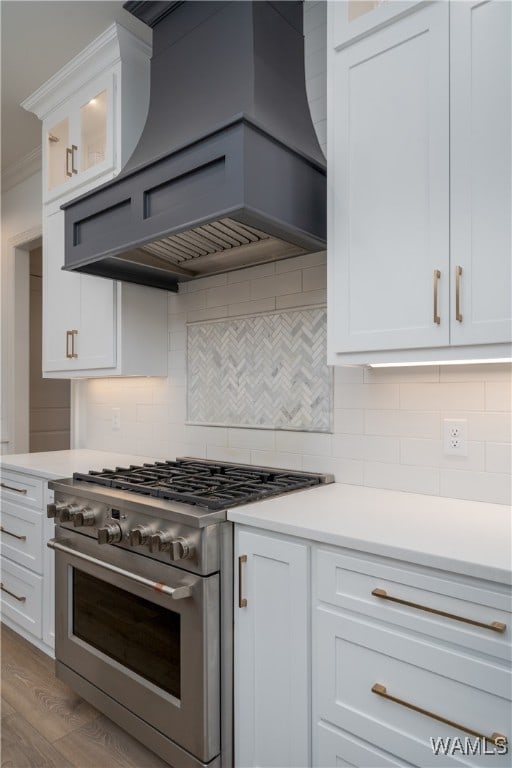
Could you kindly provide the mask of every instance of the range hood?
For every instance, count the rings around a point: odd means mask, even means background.
[[[302,2],[195,1],[187,2],[126,2],[123,7],[154,29],[149,112],[140,141],[122,173],[113,180],[62,206],[65,212],[65,269],[175,290],[179,281],[324,249],[326,242],[326,166],[312,123],[305,89]]]

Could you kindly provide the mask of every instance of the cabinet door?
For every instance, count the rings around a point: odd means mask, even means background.
[[[71,357],[71,331],[77,331],[80,323],[80,276],[61,270],[64,263],[64,212],[60,210],[44,219],[43,242],[43,369],[48,372],[72,369],[74,361]]]
[[[116,367],[116,283],[112,280],[62,271],[64,260],[64,212],[59,210],[44,220],[43,253],[43,366],[45,372],[67,371],[71,374],[76,371],[83,375],[88,369],[109,368]]]
[[[347,46],[331,48],[328,54],[328,161],[330,171],[328,205],[329,234],[328,263],[329,346],[332,354],[356,351],[433,347],[449,343],[449,114],[448,3],[435,3],[415,11]]]
[[[76,165],[80,182],[85,182],[114,168],[115,163],[114,120],[115,73],[111,72],[92,82],[78,94],[74,102],[74,108],[77,118],[77,133],[76,138],[77,154]]]
[[[479,2],[451,2],[451,210],[452,328],[451,343],[456,344],[478,344],[510,341],[512,337],[511,286],[512,282],[511,265],[511,135],[511,75],[512,69],[511,48],[512,10],[510,2]]]
[[[262,768],[299,768],[310,765],[309,666],[309,645],[308,548],[305,544],[241,529],[237,534],[236,554],[240,568],[241,580],[236,584],[235,621],[235,765],[244,768],[255,766]],[[239,602],[242,598],[248,602],[243,608]]]
[[[49,202],[88,182],[113,170],[116,164],[115,139],[114,133],[116,124],[115,118],[116,74],[115,70],[95,79],[82,88],[49,118],[45,120],[43,133],[45,148],[44,202]]]

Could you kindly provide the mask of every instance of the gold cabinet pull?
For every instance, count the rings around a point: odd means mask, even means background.
[[[76,330],[67,330],[66,333],[66,358],[72,359],[78,357],[78,355],[75,351],[75,336],[79,332]],[[71,341],[71,352],[70,349],[70,339]]]
[[[435,269],[433,273],[434,298],[433,311],[433,323],[440,325],[441,319],[438,313],[438,287],[439,281],[441,274],[440,270]]]
[[[456,310],[455,308],[456,319],[459,323],[463,321],[463,316],[461,312],[460,306],[461,292],[461,278],[463,271],[462,266],[458,265],[456,267]]]
[[[486,623],[447,612],[412,602],[399,598],[389,596],[385,590],[377,588],[372,591],[372,595],[381,599],[396,603],[444,617],[496,632],[504,633],[507,625],[501,622],[495,621],[491,623]]]
[[[14,593],[6,588],[4,587],[3,583],[0,583],[0,590],[1,590],[6,593],[13,597],[18,601],[21,602],[26,602],[27,597],[23,596],[19,596]]]
[[[0,487],[25,495],[27,494],[27,489],[13,487],[3,482],[0,482]]]
[[[24,535],[18,535],[7,530],[2,526],[0,526],[0,532],[15,538],[21,541],[26,541],[27,537]]]
[[[387,693],[386,687],[380,683],[376,683],[372,687],[371,691],[376,694],[388,700],[443,723],[489,742],[502,746],[508,743],[507,737],[499,733],[495,732],[490,736],[486,736],[481,733],[416,705],[391,695]]]
[[[77,152],[78,148],[76,145],[72,145],[71,148],[71,166],[72,174],[77,174],[78,172],[77,168],[75,166],[75,152]]]
[[[238,570],[239,582],[238,586],[239,596],[238,604],[240,608],[247,607],[247,599],[243,597],[243,588],[242,584],[243,564],[247,562],[247,555],[241,555],[238,559]]]
[[[66,150],[66,176],[71,178],[73,174],[72,169],[72,151],[73,151],[71,147],[67,147]],[[71,161],[71,171],[70,168],[70,159]]]

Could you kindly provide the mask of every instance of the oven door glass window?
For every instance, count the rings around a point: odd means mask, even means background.
[[[180,615],[158,605],[110,584],[74,567],[73,572],[73,631],[74,635],[132,671],[180,700]]]

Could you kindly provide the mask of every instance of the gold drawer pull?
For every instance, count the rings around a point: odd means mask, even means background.
[[[239,585],[238,583],[239,599],[238,604],[240,608],[247,607],[247,599],[243,597],[242,577],[243,571],[243,564],[247,562],[247,555],[241,555],[238,559],[238,563]]]
[[[27,489],[22,489],[10,486],[2,482],[0,482],[0,486],[3,488],[22,494],[27,494]]]
[[[448,618],[482,628],[488,629],[495,632],[504,633],[507,625],[501,622],[495,621],[491,623],[486,623],[460,616],[447,612],[398,598],[389,596],[385,590],[377,588],[372,591],[372,595],[379,598],[427,612]]]
[[[27,537],[24,535],[18,535],[7,530],[2,526],[0,526],[0,532],[15,538],[21,541],[26,541]]]
[[[1,590],[6,593],[13,597],[18,601],[23,603],[26,602],[27,597],[23,596],[19,596],[4,587],[3,583],[0,583],[0,590]]]
[[[507,737],[499,733],[495,732],[490,736],[486,736],[479,732],[448,719],[434,713],[411,703],[398,698],[387,693],[386,687],[379,683],[372,685],[372,692],[388,700],[443,723],[474,736],[483,739],[496,745],[502,746],[508,743]]]

